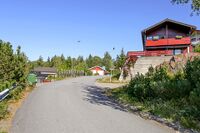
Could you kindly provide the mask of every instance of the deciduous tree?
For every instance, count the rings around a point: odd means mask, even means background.
[[[197,14],[199,15],[200,13],[200,0],[171,0],[172,3],[177,4],[191,4],[192,14],[196,13]]]

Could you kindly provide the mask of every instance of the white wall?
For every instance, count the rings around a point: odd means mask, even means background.
[[[94,76],[96,73],[97,73],[102,76],[104,75],[104,71],[102,70],[97,70],[99,71],[93,70],[91,70]]]

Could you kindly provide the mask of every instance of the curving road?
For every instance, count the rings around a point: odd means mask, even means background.
[[[78,78],[65,80],[52,83],[46,84],[40,86],[32,92],[23,104],[21,108],[17,112],[14,119],[12,124],[11,133],[175,133],[175,131],[167,128],[148,120],[145,120],[128,112],[122,108],[118,105],[114,103],[101,93],[101,89],[95,86],[94,87],[96,77],[80,77]]]

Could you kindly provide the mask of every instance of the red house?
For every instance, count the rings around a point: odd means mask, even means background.
[[[174,55],[183,53],[183,54],[192,52],[193,51],[193,47],[191,41],[191,36],[194,31],[196,31],[196,26],[191,25],[176,21],[168,19],[166,19],[150,27],[143,30],[142,33],[143,51],[132,51],[128,52],[128,57],[147,56],[151,56],[170,55]]]
[[[88,69],[92,72],[93,75],[98,75],[102,76],[108,74],[109,72],[105,70],[105,68],[99,66],[95,66],[91,68]]]

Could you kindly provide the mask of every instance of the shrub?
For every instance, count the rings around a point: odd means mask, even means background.
[[[85,75],[90,76],[92,76],[93,73],[89,70],[86,70],[85,73]]]
[[[99,76],[99,73],[95,73],[94,76]]]
[[[15,100],[19,100],[21,97],[21,93],[24,87],[20,86],[11,91],[10,95],[9,96],[10,99]]]
[[[188,61],[185,68],[185,78],[189,81],[190,81],[191,84],[193,88],[199,87],[198,86],[198,85],[200,82],[200,77],[199,79],[200,75],[200,58],[196,58],[192,61]]]
[[[5,118],[7,116],[8,112],[7,110],[8,106],[6,102],[0,102],[0,120]]]
[[[194,51],[195,52],[200,52],[200,43],[199,43],[195,46]]]
[[[149,110],[153,113],[161,116],[167,118],[180,121],[183,126],[193,128],[200,130],[199,124],[200,122],[200,77],[200,58],[196,58],[192,61],[188,61],[183,71],[182,70],[178,71],[172,75],[169,76],[167,69],[164,66],[155,68],[150,67],[148,73],[144,75],[138,74],[131,80],[129,84],[124,91],[126,91],[130,99],[135,99],[141,103]]]

